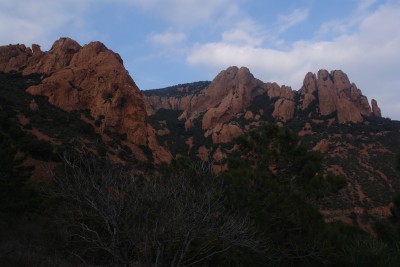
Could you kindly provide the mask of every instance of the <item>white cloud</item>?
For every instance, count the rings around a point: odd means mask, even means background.
[[[302,9],[297,9],[293,10],[290,14],[286,15],[281,15],[278,17],[279,31],[279,32],[283,32],[292,27],[308,19],[309,13],[309,9],[305,9],[301,8]]]
[[[398,90],[400,86],[399,66],[400,58],[400,18],[400,5],[382,5],[379,9],[363,18],[358,25],[357,32],[350,34],[344,34],[331,41],[302,41],[293,43],[288,51],[282,51],[265,47],[261,48],[250,45],[243,45],[233,44],[222,41],[195,46],[192,52],[187,58],[187,62],[191,65],[203,65],[216,71],[232,65],[247,66],[259,78],[265,81],[275,81],[281,84],[292,85],[294,89],[299,89],[305,74],[309,71],[315,72],[322,68],[330,69],[343,69],[349,76],[368,97],[377,99],[380,103],[384,115],[399,119],[400,111],[398,101],[400,97],[400,92],[393,90]]]
[[[376,3],[377,3],[378,0],[360,0],[360,3],[357,9],[358,12],[363,12],[367,11],[370,7]]]
[[[165,19],[181,27],[192,26],[198,23],[205,23],[212,17],[222,11],[231,9],[235,1],[229,0],[184,0],[186,1],[178,0],[118,0],[122,3],[129,3],[140,7],[146,10],[149,10],[160,15]]]
[[[264,39],[263,31],[264,33],[262,26],[258,25],[252,20],[248,18],[244,17],[236,23],[235,27],[225,31],[222,34],[222,42],[227,43],[239,44],[256,46],[261,45]]]
[[[321,25],[316,35],[320,37],[327,36],[325,37],[343,35],[352,32],[358,28],[361,22],[371,15],[369,9],[379,1],[377,0],[358,0],[358,5],[356,9],[350,17],[344,18],[340,20],[333,20],[325,22]]]
[[[17,43],[24,43],[37,42],[48,47],[59,36],[55,36],[55,31],[68,24],[71,29],[81,23],[80,16],[86,8],[87,9],[91,1],[69,0],[45,0],[37,1],[23,0],[14,1],[0,0],[0,44]]]
[[[186,34],[181,32],[175,32],[177,33],[169,32],[164,32],[166,33],[153,34],[149,36],[150,41],[154,44],[156,45],[167,46],[175,45],[182,42],[186,39]]]

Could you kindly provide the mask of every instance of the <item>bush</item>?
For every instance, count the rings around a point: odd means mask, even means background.
[[[105,265],[127,265],[138,264],[142,266],[175,266],[196,265],[206,261],[211,256],[223,253],[232,247],[245,247],[251,249],[258,245],[247,220],[226,209],[221,202],[222,187],[220,181],[213,176],[204,165],[196,165],[178,161],[165,175],[145,178],[136,176],[120,167],[101,162],[90,156],[82,155],[79,156],[64,156],[65,171],[54,177],[54,187],[47,192],[51,199],[59,201],[62,206],[60,210],[60,227],[68,229],[70,243],[68,247],[88,263]]]

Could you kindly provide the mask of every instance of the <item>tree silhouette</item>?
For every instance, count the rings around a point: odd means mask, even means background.
[[[62,205],[60,219],[67,230],[73,253],[87,263],[97,263],[104,263],[127,266],[137,263],[141,266],[190,266],[199,264],[214,256],[237,246],[255,249],[258,245],[249,220],[226,209],[222,202],[223,188],[221,182],[212,175],[205,166],[185,163],[183,168],[175,166],[165,175],[146,177],[135,175],[127,169],[98,162],[94,157],[85,155],[75,156],[63,156],[64,170],[54,175],[54,186],[48,195],[61,201]]]

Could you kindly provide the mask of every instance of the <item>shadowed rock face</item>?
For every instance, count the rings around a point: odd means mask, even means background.
[[[142,94],[124,67],[123,62],[119,55],[106,48],[104,44],[97,42],[92,42],[82,47],[75,41],[69,38],[61,38],[55,42],[49,52],[41,52],[39,45],[33,45],[33,51],[23,45],[13,45],[0,47],[0,71],[7,72],[17,71],[25,75],[36,73],[43,74],[42,84],[26,89],[29,93],[47,96],[50,103],[62,109],[69,111],[74,110],[89,109],[94,119],[104,115],[103,127],[120,133],[126,133],[128,140],[135,144],[140,145],[152,144],[152,148],[158,156],[154,156],[161,161],[167,161],[171,158],[166,151],[161,151],[155,141],[153,130],[147,123],[147,116]]]

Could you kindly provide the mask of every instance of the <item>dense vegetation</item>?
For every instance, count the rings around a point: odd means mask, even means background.
[[[151,165],[139,166],[122,143],[124,136],[108,132],[111,141],[105,145],[93,127],[100,127],[102,118],[92,118],[94,126],[79,119],[86,111],[68,113],[51,106],[44,97],[32,96],[24,92],[25,87],[40,82],[40,77],[33,76],[26,80],[17,75],[0,76],[1,85],[0,108],[0,213],[0,263],[5,266],[400,266],[400,195],[394,198],[390,217],[373,219],[372,227],[374,234],[366,233],[357,227],[340,223],[325,223],[318,210],[317,202],[340,192],[348,181],[344,177],[323,172],[324,154],[313,152],[288,129],[267,125],[252,131],[236,140],[237,150],[227,159],[229,170],[216,176],[210,171],[211,163],[196,162],[181,158],[156,170]],[[27,158],[57,164],[55,169],[48,168],[52,178],[50,183],[41,184],[30,179],[33,168],[24,164]],[[159,120],[168,120],[169,127],[183,127],[182,122],[169,118],[170,114],[159,112]],[[62,143],[54,143],[39,139],[30,132],[34,128]],[[369,129],[361,125],[340,129],[355,135]],[[125,160],[125,166],[109,162],[107,155],[111,155],[118,150],[117,156]],[[72,139],[78,135],[93,145],[88,150]],[[188,134],[181,128],[173,138],[164,141],[171,142]],[[377,136],[378,141],[398,145],[398,139],[388,140]],[[30,122],[22,126],[17,119],[22,113]],[[33,112],[28,106],[33,99],[40,108]],[[395,162],[385,162],[395,165],[400,173],[400,155]],[[184,154],[185,148],[176,147],[176,153]],[[382,119],[382,127],[390,127],[390,123]]]
[[[311,152],[298,142],[297,137],[287,129],[273,126],[266,126],[238,139],[239,149],[229,160],[230,167],[228,171],[218,176],[213,175],[208,164],[190,162],[184,159],[178,159],[155,174],[134,174],[131,168],[113,165],[89,153],[64,153],[60,160],[63,164],[54,171],[54,185],[44,185],[44,191],[37,191],[28,178],[29,169],[22,167],[14,146],[7,137],[1,136],[2,158],[2,203],[13,203],[2,207],[2,217],[7,219],[1,235],[8,237],[1,242],[2,261],[9,266],[26,266],[37,265],[70,266],[85,265],[130,266],[137,263],[141,266],[358,266],[398,266],[400,259],[400,237],[399,233],[400,198],[394,199],[393,216],[388,220],[375,221],[375,229],[378,236],[374,239],[356,227],[339,223],[326,224],[314,205],[315,200],[336,192],[345,184],[344,178],[320,174],[322,154]]]
[[[195,94],[201,90],[207,87],[211,82],[209,81],[200,81],[198,82],[188,83],[184,84],[180,84],[164,88],[159,89],[143,90],[142,93],[146,96],[157,96],[162,97],[175,96],[180,97],[191,94]]]

